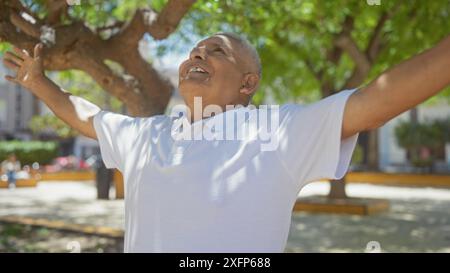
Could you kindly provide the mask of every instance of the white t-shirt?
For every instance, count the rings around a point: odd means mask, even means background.
[[[348,168],[358,135],[341,140],[341,131],[344,108],[349,95],[356,90],[346,90],[309,105],[286,104],[279,107],[279,126],[275,132],[279,141],[277,147],[269,151],[261,149],[261,140],[250,137],[236,140],[187,140],[174,137],[179,131],[175,123],[184,117],[161,115],[145,118],[135,118],[104,111],[99,112],[94,118],[94,125],[105,165],[109,168],[116,168],[123,173],[125,184],[125,252],[283,252],[286,244],[291,221],[291,213],[299,192],[306,183],[324,178],[339,179],[343,177]],[[193,123],[191,130],[199,124],[247,111],[246,106]],[[251,116],[260,114],[260,109],[254,109],[246,119],[236,125],[252,125],[255,121]]]

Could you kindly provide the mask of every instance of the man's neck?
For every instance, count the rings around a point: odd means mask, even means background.
[[[212,116],[214,116],[227,111],[232,110],[239,106],[241,107],[244,106],[239,104],[233,105],[235,104],[225,105],[211,104],[203,103],[201,107],[198,108],[202,110],[196,110],[196,109],[193,104],[187,104],[188,110],[189,108],[190,113],[187,117],[190,123],[193,123],[200,120],[209,118]],[[205,112],[205,110],[208,105],[216,105],[219,107],[216,107],[217,111],[212,111],[211,113],[211,109],[206,109],[209,110]]]

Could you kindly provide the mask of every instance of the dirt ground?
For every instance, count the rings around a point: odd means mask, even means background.
[[[17,253],[42,253],[46,252],[65,253],[75,252],[100,253],[117,253],[123,252],[123,239],[109,238],[97,236],[92,236],[76,233],[38,227],[33,227],[24,225],[0,223],[0,252]]]

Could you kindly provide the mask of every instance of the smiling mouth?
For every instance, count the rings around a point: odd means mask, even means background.
[[[192,73],[198,73],[205,74],[209,74],[209,73],[200,67],[198,66],[194,66],[187,71],[187,75],[191,74]]]

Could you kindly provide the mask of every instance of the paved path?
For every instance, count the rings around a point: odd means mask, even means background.
[[[363,252],[370,241],[377,241],[380,245],[383,252],[450,252],[450,190],[426,188],[406,188],[357,184],[350,184],[347,188],[348,195],[353,197],[384,198],[389,199],[391,207],[389,212],[374,216],[326,215],[299,213],[293,216],[287,251],[300,252]],[[309,185],[302,190],[301,197],[313,194],[327,194],[329,187],[327,183],[314,183]]]
[[[32,217],[66,221],[72,223],[105,226],[117,228],[123,228],[123,216],[124,206],[122,200],[97,200],[95,186],[93,182],[65,182],[39,182],[37,188],[17,188],[13,190],[4,189],[0,189],[0,216],[11,215],[19,215]],[[114,196],[113,192],[110,196]]]
[[[369,241],[377,241],[384,252],[450,252],[450,190],[426,188],[407,188],[367,185],[363,184],[350,184],[347,188],[349,195],[353,197],[386,198],[392,203],[390,212],[373,216],[346,216],[342,215],[295,213],[293,218],[286,252],[364,252]],[[21,188],[13,190],[0,189],[0,216],[13,215],[61,220],[71,223],[84,224],[123,228],[123,200],[96,201],[96,192],[93,182],[75,182],[40,182],[36,188]],[[309,185],[302,190],[300,196],[308,196],[316,194],[326,194],[329,187],[327,183],[317,182]]]

